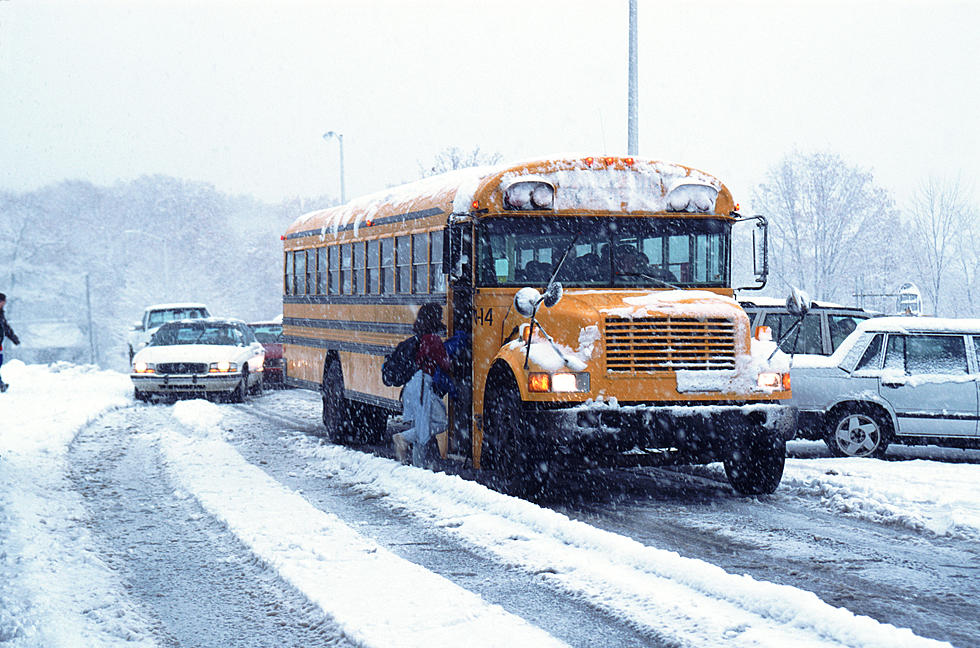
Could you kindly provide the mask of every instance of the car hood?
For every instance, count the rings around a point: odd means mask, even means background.
[[[242,347],[217,345],[169,345],[146,347],[135,355],[134,362],[158,363],[163,362],[201,362],[234,361],[241,356],[246,349]]]

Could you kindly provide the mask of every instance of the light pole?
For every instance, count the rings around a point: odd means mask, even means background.
[[[335,136],[338,139],[339,143],[340,175],[341,204],[346,203],[344,172],[344,159],[343,138],[343,134],[335,131],[329,131],[323,135],[323,140],[328,140]]]
[[[628,97],[628,156],[638,156],[638,124],[637,67],[637,5],[636,0],[629,0],[629,34]]]

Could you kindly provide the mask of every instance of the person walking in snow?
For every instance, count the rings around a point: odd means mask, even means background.
[[[0,367],[2,367],[3,361],[3,341],[6,336],[16,345],[20,344],[19,339],[9,325],[6,319],[4,308],[6,301],[6,295],[0,292]],[[5,392],[9,385],[3,382],[0,377],[0,392]]]
[[[443,328],[442,307],[438,304],[431,303],[421,306],[413,327],[419,342],[416,357],[418,369],[402,390],[403,419],[413,425],[408,430],[393,435],[393,441],[398,459],[403,461],[407,458],[408,448],[412,447],[412,464],[418,467],[424,467],[426,459],[426,447],[431,438],[445,429],[448,421],[446,409],[441,397],[436,394],[433,388],[433,382],[436,371],[450,372],[450,362],[439,333]]]

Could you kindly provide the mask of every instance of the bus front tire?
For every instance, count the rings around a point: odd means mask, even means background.
[[[481,465],[493,471],[496,485],[501,491],[520,497],[535,496],[545,489],[548,479],[550,465],[546,458],[537,456],[528,442],[529,432],[522,402],[516,381],[508,371],[496,371],[489,379],[484,404],[484,438],[481,456]]]
[[[728,458],[724,462],[725,472],[732,487],[738,492],[745,495],[771,494],[776,490],[781,480],[785,463],[786,443],[784,439],[763,429],[754,434],[744,434]]]

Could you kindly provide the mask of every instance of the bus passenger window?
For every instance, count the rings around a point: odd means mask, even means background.
[[[429,277],[430,282],[429,287],[429,292],[434,293],[442,293],[446,292],[446,278],[442,268],[443,256],[443,233],[440,231],[431,233],[431,239]]]
[[[285,296],[294,294],[293,283],[293,274],[294,252],[285,252],[284,271],[284,277],[283,288]]]
[[[412,292],[418,294],[427,292],[428,286],[428,233],[421,233],[412,235],[412,265],[413,287]]]
[[[367,292],[371,294],[378,294],[380,291],[380,244],[378,240],[372,240],[367,242]]]
[[[307,252],[307,265],[306,288],[307,294],[315,294],[317,285],[316,274],[316,251],[312,249]]]
[[[341,288],[342,294],[348,295],[353,293],[352,288],[352,247],[349,243],[341,246]]]
[[[329,294],[335,295],[340,293],[340,258],[339,247],[335,245],[329,247],[328,251],[329,263]]]
[[[306,278],[305,274],[306,262],[306,250],[296,251],[295,267],[296,294],[301,295],[306,294]]]
[[[322,295],[327,294],[327,278],[328,274],[327,269],[327,260],[326,256],[327,248],[321,246],[317,251],[317,294]]]
[[[392,238],[381,239],[381,292],[385,294],[392,294],[395,292],[394,271],[394,242]]]
[[[363,242],[357,242],[353,244],[354,254],[353,277],[353,292],[359,294],[365,294],[365,248]]]
[[[396,259],[397,275],[396,292],[401,293],[411,293],[411,238],[408,236],[400,236],[396,238]]]

